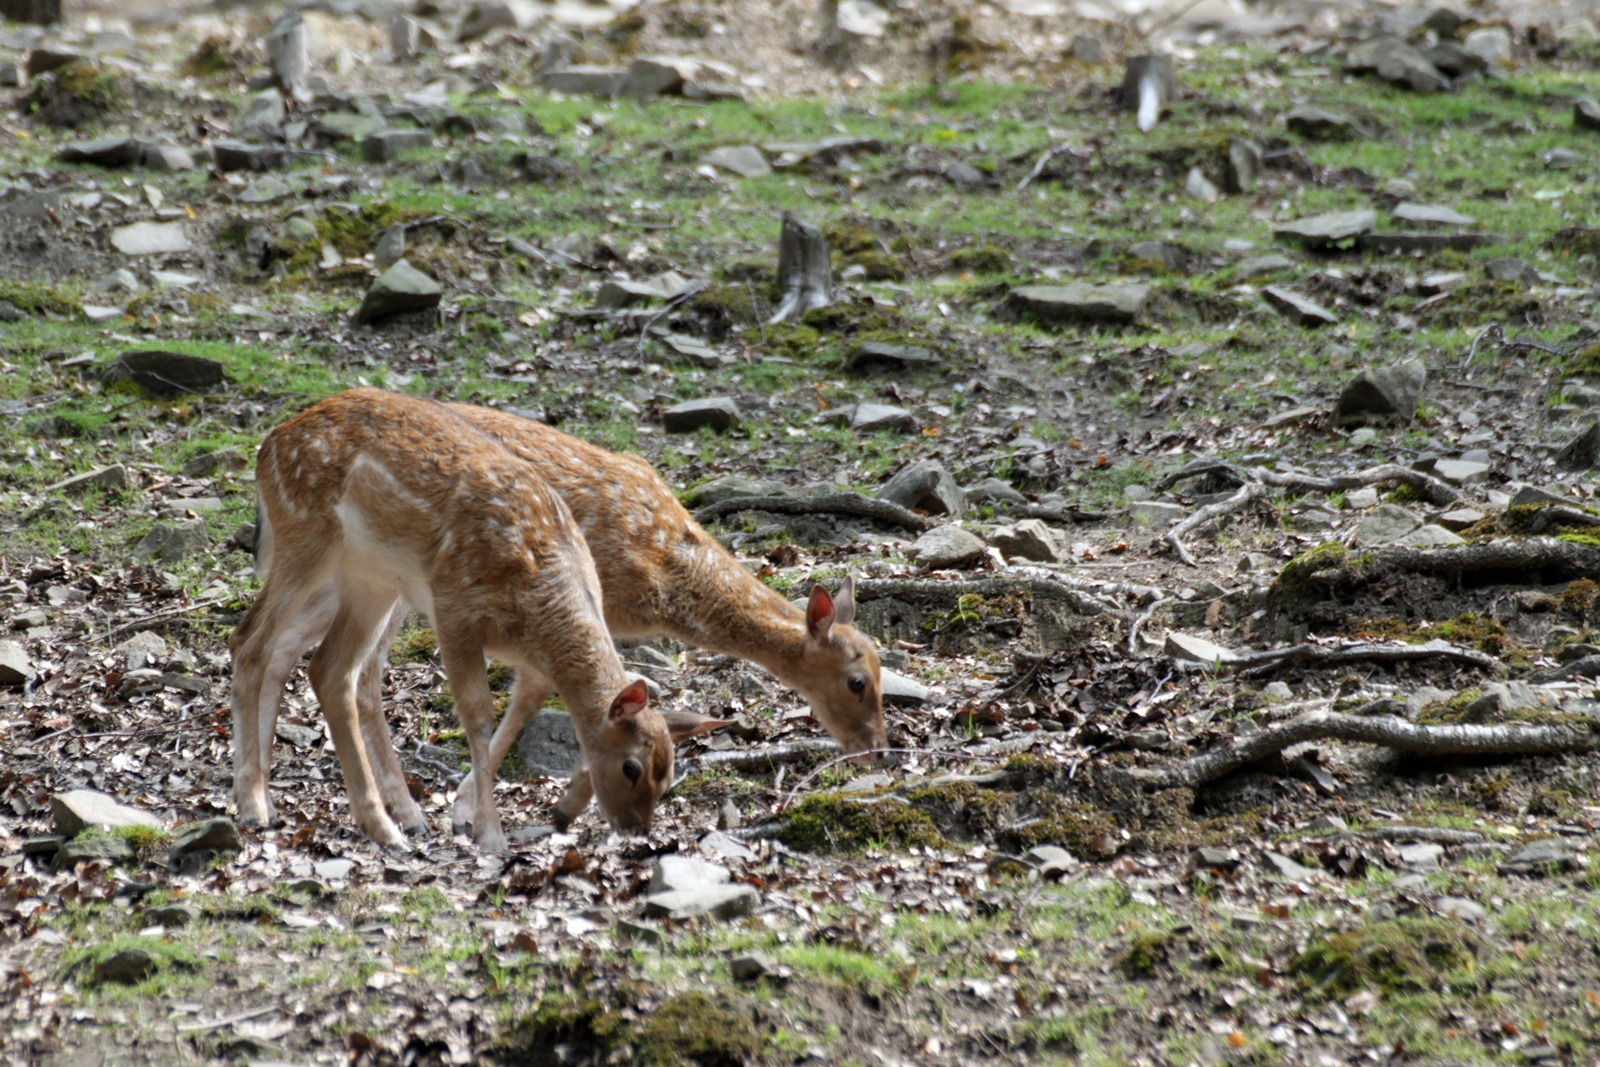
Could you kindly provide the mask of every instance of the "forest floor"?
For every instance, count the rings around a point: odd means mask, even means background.
[[[1600,904],[1591,854],[1600,803],[1592,754],[1600,648],[1596,283],[1600,52],[1592,26],[1542,10],[1465,22],[1421,9],[1094,22],[1044,4],[844,6],[884,35],[819,44],[814,5],[669,2],[618,15],[579,4],[566,31],[535,22],[458,42],[462,9],[419,4],[419,56],[395,62],[381,4],[307,16],[313,87],[279,112],[250,83],[267,69],[264,14],[196,8],[167,19],[103,10],[58,31],[0,30],[25,85],[0,93],[0,1056],[10,1063],[1091,1064],[1592,1063],[1600,1057]],[[271,427],[324,396],[357,384],[510,408],[649,461],[692,507],[727,476],[767,479],[793,495],[877,490],[908,463],[933,460],[975,492],[958,521],[993,547],[943,568],[916,561],[917,531],[838,513],[734,512],[707,525],[780,590],[858,578],[861,623],[913,690],[886,707],[896,763],[863,769],[794,745],[822,736],[800,700],[755,667],[663,640],[623,651],[670,705],[737,720],[736,728],[680,748],[682,778],[646,841],[612,838],[593,812],[559,835],[545,813],[565,784],[511,763],[496,794],[516,847],[492,856],[448,832],[465,753],[427,630],[414,621],[395,653],[384,702],[433,834],[399,855],[360,839],[303,670],[287,693],[272,782],[282,824],[182,857],[182,827],[231,812],[228,635],[258,587],[248,548],[255,446]],[[712,860],[758,893],[752,914],[675,922],[643,915],[652,872],[673,852]],[[833,252],[834,304],[772,325],[782,213],[822,227]],[[702,56],[687,94],[612,101],[545,87],[552,66],[618,66],[661,52]],[[380,238],[400,226],[408,262],[440,284],[438,307],[358,323]],[[1117,104],[1123,64],[1155,30],[1177,66],[1177,92],[1149,131]],[[68,836],[53,798],[73,789],[106,792],[159,825]],[[734,401],[737,426],[668,434],[662,414],[684,400]],[[1310,732],[1183,778],[1186,759],[1286,727]],[[1357,374],[1397,365],[1378,382],[1393,418],[1351,412]],[[266,146],[265,170],[224,169],[232,139]],[[1449,75],[1394,51],[1367,63],[1385,32],[1409,40]],[[154,351],[156,371],[114,372],[127,352]],[[727,752],[767,751],[762,770],[736,770]],[[177,368],[212,380],[170,388]]]

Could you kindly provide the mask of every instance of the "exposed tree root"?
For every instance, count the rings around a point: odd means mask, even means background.
[[[1600,744],[1600,723],[1477,725],[1473,724],[1419,725],[1394,716],[1368,717],[1319,711],[1260,732],[1167,768],[1136,768],[1128,772],[1138,783],[1155,788],[1192,788],[1217,779],[1293,745],[1315,740],[1344,740],[1381,745],[1403,753],[1424,756],[1498,756],[1590,752]]]
[[[1104,603],[1052,576],[996,577],[971,580],[943,581],[928,579],[858,579],[855,587],[858,600],[869,600],[889,597],[952,600],[965,596],[1002,596],[1024,593],[1065,603],[1075,614],[1098,615],[1112,611]]]
[[[737,770],[751,772],[765,771],[777,765],[841,752],[840,746],[832,740],[814,739],[755,749],[709,752],[685,761],[685,774],[716,766],[732,767]]]
[[[998,506],[1006,518],[1023,519],[1032,518],[1047,522],[1067,524],[1102,522],[1110,517],[1106,512],[1079,510],[1071,508],[1051,507],[1028,504]]]
[[[1490,671],[1501,671],[1504,665],[1488,654],[1435,639],[1422,644],[1382,643],[1361,643],[1335,647],[1312,644],[1303,644],[1242,655],[1225,666],[1231,671],[1245,678],[1268,674],[1285,667],[1332,667],[1354,662],[1398,663],[1437,658],[1457,659]]]
[[[1246,482],[1235,494],[1226,500],[1204,506],[1172,527],[1163,538],[1184,564],[1194,567],[1199,566],[1183,543],[1183,538],[1201,526],[1221,517],[1243,509],[1255,501],[1267,497],[1267,487],[1259,482]]]
[[[1321,569],[1304,573],[1301,578],[1331,587],[1354,583],[1362,584],[1403,572],[1441,574],[1457,580],[1468,574],[1503,571],[1532,573],[1536,581],[1568,581],[1578,578],[1600,579],[1600,547],[1549,537],[1496,540],[1432,548],[1389,546],[1352,556]]]
[[[875,519],[895,524],[921,533],[943,524],[942,520],[920,515],[892,502],[856,493],[836,493],[807,497],[775,496],[747,497],[722,501],[699,509],[694,516],[696,522],[707,523],[731,514],[747,511],[760,511],[802,515],[841,514]]]
[[[1321,492],[1335,492],[1392,482],[1411,486],[1434,505],[1448,505],[1461,500],[1461,494],[1444,482],[1423,472],[1393,464],[1387,464],[1361,471],[1326,477],[1256,468],[1240,468],[1230,464],[1213,461],[1201,461],[1190,464],[1158,481],[1152,488],[1157,492],[1165,491],[1181,481],[1202,476],[1215,476],[1241,485],[1256,481],[1269,487]]]

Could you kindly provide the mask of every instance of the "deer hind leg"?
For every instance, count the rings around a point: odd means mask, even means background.
[[[543,705],[551,690],[551,682],[539,672],[528,668],[519,668],[516,674],[509,707],[490,740],[485,771],[491,784],[495,779],[499,768],[528,723]],[[459,786],[457,798],[452,811],[452,825],[454,833],[465,833],[472,820],[477,786],[475,768]]]
[[[411,795],[388,721],[382,706],[382,676],[387,664],[387,652],[409,614],[407,606],[401,602],[390,614],[377,647],[362,668],[357,693],[357,702],[361,732],[369,763],[376,777],[380,793],[391,816],[408,833],[425,833],[429,827],[423,811]]]
[[[383,807],[383,800],[361,731],[358,692],[363,664],[372,658],[398,596],[393,591],[343,584],[339,590],[339,609],[310,665],[311,682],[325,714],[346,782],[352,818],[360,830],[382,846],[405,848],[405,838]]]

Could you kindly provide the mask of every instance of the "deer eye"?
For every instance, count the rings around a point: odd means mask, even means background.
[[[623,765],[623,773],[631,783],[637,783],[642,775],[642,767],[637,761],[629,759]]]
[[[859,695],[865,692],[867,684],[865,679],[860,677],[853,677],[848,680],[848,687],[852,693]]]

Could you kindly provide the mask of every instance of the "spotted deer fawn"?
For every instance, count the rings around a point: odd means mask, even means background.
[[[381,653],[408,604],[429,616],[470,752],[473,775],[462,788],[455,815],[485,849],[502,850],[506,843],[491,791],[499,759],[490,760],[494,709],[485,663],[486,653],[513,665],[519,678],[512,705],[529,715],[553,687],[573,715],[583,757],[559,809],[570,820],[594,797],[615,829],[632,834],[649,830],[656,802],[672,781],[672,733],[690,734],[719,724],[689,713],[663,717],[648,706],[643,682],[629,682],[606,628],[600,581],[583,535],[559,495],[529,465],[444,404],[361,388],[333,396],[278,427],[265,438],[258,457],[260,594],[232,637],[236,798],[242,823],[262,825],[274,817],[266,785],[278,706],[288,674],[307,648],[320,640],[309,673],[342,766],[355,825],[381,845],[403,845],[400,827],[423,829],[426,820],[405,786],[379,700]]]

